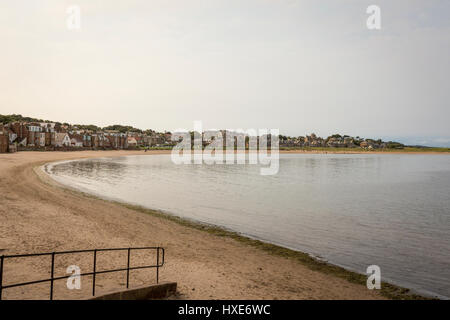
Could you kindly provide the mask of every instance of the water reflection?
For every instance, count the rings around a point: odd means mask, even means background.
[[[450,296],[450,157],[445,155],[282,155],[280,159],[280,172],[274,176],[259,176],[259,167],[252,165],[173,165],[168,155],[154,156],[140,156],[67,162],[55,165],[50,170],[58,181],[98,195],[162,210],[193,219],[223,226],[245,234],[291,248],[316,254],[333,262],[363,273],[368,265],[376,264],[381,267],[383,277],[405,286]]]

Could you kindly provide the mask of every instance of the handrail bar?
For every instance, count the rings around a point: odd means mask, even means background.
[[[159,283],[159,268],[164,266],[165,262],[165,249],[162,247],[151,247],[140,247],[118,248],[112,248],[90,249],[66,251],[52,252],[28,254],[4,255],[0,256],[0,301],[2,298],[2,291],[5,289],[41,283],[46,282],[50,282],[50,300],[53,300],[53,283],[57,280],[68,279],[74,275],[68,275],[55,277],[54,274],[55,256],[57,255],[94,252],[93,268],[94,268],[93,272],[81,273],[77,276],[81,277],[84,276],[93,276],[93,284],[92,293],[95,297],[95,278],[97,274],[103,274],[107,273],[127,271],[127,278],[126,285],[129,289],[129,274],[130,270],[134,270],[152,268],[156,268],[156,282]],[[3,285],[4,278],[3,273],[5,260],[8,259],[31,257],[35,257],[38,256],[51,256],[51,277],[46,279]],[[96,270],[97,258],[97,252],[116,251],[126,251],[128,252],[127,259],[127,268],[112,269],[98,271]],[[149,265],[130,267],[130,254],[131,250],[156,250],[156,265]],[[161,253],[161,262],[160,259],[160,251]]]

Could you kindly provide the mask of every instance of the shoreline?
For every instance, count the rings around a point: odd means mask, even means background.
[[[33,175],[26,180],[31,183],[31,189],[44,189],[51,190],[53,195],[65,198],[73,198],[88,202],[94,206],[89,211],[81,205],[71,203],[81,216],[85,215],[94,220],[99,211],[122,208],[125,216],[121,216],[122,212],[114,215],[123,221],[113,227],[127,229],[127,234],[113,234],[124,238],[120,243],[136,243],[133,234],[136,231],[130,218],[137,218],[147,225],[145,229],[155,229],[155,225],[159,224],[159,228],[170,234],[166,242],[170,243],[167,259],[180,263],[181,268],[171,264],[163,268],[162,275],[166,273],[165,268],[169,268],[168,277],[163,276],[164,280],[173,281],[170,275],[185,274],[179,280],[181,297],[189,299],[227,298],[244,299],[261,298],[290,299],[420,299],[426,298],[412,293],[409,289],[402,288],[383,282],[381,291],[369,291],[365,286],[366,276],[345,269],[316,259],[307,254],[258,240],[253,239],[223,228],[192,221],[158,211],[115,201],[107,200],[61,185],[39,167],[52,162],[89,158],[114,157],[125,155],[142,155],[167,154],[167,151],[152,151],[148,152],[138,151],[81,151],[72,153],[59,153],[49,157],[53,153],[40,153],[38,157],[43,159],[22,159],[23,164],[28,171],[33,171]],[[172,247],[170,244],[177,244],[192,253],[198,258],[207,260],[206,273],[219,273],[214,281],[206,279],[204,269],[195,280],[182,270],[186,267],[191,270],[193,264],[202,269],[195,260],[187,259],[180,248]],[[245,255],[235,255],[228,258],[220,254],[221,249],[228,251],[238,250]],[[229,283],[236,275],[239,280],[236,284],[244,289],[238,294]],[[224,263],[228,263],[235,271],[230,274],[222,272]],[[242,259],[242,256],[253,257],[242,266],[232,261]],[[187,244],[186,240],[202,244],[198,250]],[[45,194],[38,192],[39,201],[51,201]],[[201,292],[189,287],[199,283],[202,288]],[[4,248],[4,238],[0,238],[0,249]],[[268,284],[267,279],[271,277],[278,281]],[[63,248],[75,249],[60,241]],[[107,212],[100,220],[111,218]],[[265,273],[266,269],[271,272],[262,276],[254,273]],[[241,268],[249,271],[242,275]],[[20,249],[14,250],[8,249],[8,254]],[[80,224],[81,230],[88,225]],[[159,242],[163,247],[165,242]],[[279,263],[279,268],[273,267]],[[173,250],[173,257],[169,253]],[[186,282],[193,283],[186,286]],[[36,172],[41,172],[45,177]],[[82,243],[82,239],[77,240]],[[203,249],[207,254],[203,254]]]

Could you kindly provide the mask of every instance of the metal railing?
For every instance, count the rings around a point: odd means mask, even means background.
[[[77,276],[81,277],[84,276],[92,276],[92,295],[95,296],[96,274],[102,274],[116,272],[126,271],[126,287],[129,288],[129,278],[130,270],[144,269],[151,268],[156,268],[156,282],[159,283],[159,268],[164,265],[165,253],[164,248],[160,247],[131,247],[129,248],[120,248],[98,249],[67,251],[43,253],[11,255],[4,255],[0,256],[0,301],[2,298],[2,293],[4,289],[41,283],[46,282],[50,282],[50,300],[53,300],[53,291],[54,281],[73,277],[73,275],[60,276],[56,277],[54,276],[55,262],[55,256],[57,255],[83,253],[93,253],[93,272],[81,273]],[[3,285],[3,271],[6,259],[18,258],[35,257],[38,256],[51,256],[51,271],[50,269],[51,278],[46,279]],[[112,269],[97,271],[97,253],[107,251],[127,251],[127,268]],[[156,265],[149,265],[130,267],[130,255],[132,250],[156,250]]]

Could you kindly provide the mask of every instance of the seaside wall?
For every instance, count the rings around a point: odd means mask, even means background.
[[[87,300],[142,300],[159,299],[163,299],[168,297],[176,293],[177,283],[175,282],[163,282],[161,283],[152,285],[129,289],[106,293],[89,299]]]

